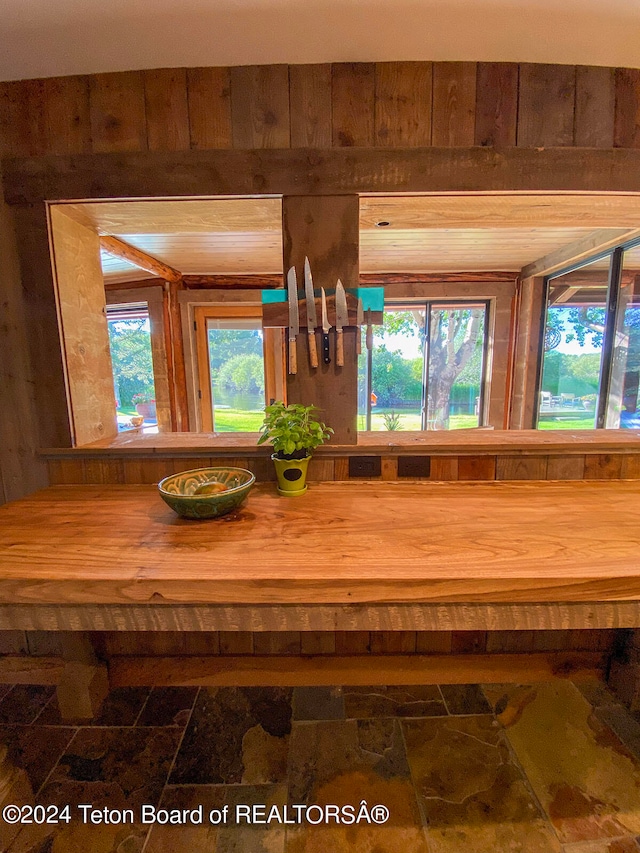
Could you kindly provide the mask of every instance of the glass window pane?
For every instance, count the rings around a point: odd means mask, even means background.
[[[486,306],[482,305],[433,306],[430,321],[428,394],[427,401],[427,429],[441,430],[478,427],[481,422],[481,393],[484,370],[484,347]]]
[[[541,385],[538,403],[538,429],[594,429],[596,424],[608,289],[610,255],[576,270],[555,278],[550,281],[545,330]]]
[[[465,303],[440,304],[408,302],[386,305],[383,326],[375,328],[371,365],[370,402],[367,382],[366,347],[359,361],[359,429],[366,429],[367,403],[371,408],[371,430],[408,430],[474,428],[482,423],[481,402],[485,365],[486,305]],[[430,315],[430,341],[425,343],[426,313]],[[429,361],[428,372],[425,366],[426,357]]]
[[[385,308],[382,328],[374,326],[374,340],[372,358],[371,393],[371,429],[375,431],[392,430],[420,430],[422,419],[424,334],[425,306],[398,305]],[[366,399],[361,401],[361,411],[366,410]],[[362,415],[360,429],[365,428]]]
[[[218,432],[235,431],[257,432],[264,416],[265,388],[263,345],[263,335],[260,318],[216,319],[208,318],[207,328],[214,430]]]
[[[116,305],[107,307],[107,317],[114,384],[117,410],[116,414],[119,431],[141,426],[150,431],[157,430],[157,420],[150,326],[147,303],[134,305]],[[141,423],[137,422],[139,418],[143,419]]]
[[[610,387],[605,426],[609,428],[625,428],[636,429],[640,428],[640,403],[638,396],[640,369],[640,245],[624,251],[618,305],[616,327],[613,348],[613,356]]]

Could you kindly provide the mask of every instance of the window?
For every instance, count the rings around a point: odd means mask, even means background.
[[[385,308],[383,327],[375,333],[372,351],[361,356],[359,375],[359,428],[373,430],[442,430],[478,427],[484,424],[487,364],[488,303],[484,301],[472,302],[409,302],[389,303]]]
[[[638,396],[640,373],[640,244],[631,244],[574,269],[556,275],[547,282],[547,301],[540,383],[537,425],[539,429],[640,428],[640,406]]]
[[[638,396],[640,369],[640,246],[636,245],[624,251],[621,269],[614,334],[612,342],[612,353],[609,392],[605,417],[605,427],[610,428],[640,428],[640,402]]]
[[[605,320],[609,298],[609,279],[611,256],[607,255],[589,264],[551,279],[548,284],[546,323],[544,333],[541,383],[538,404],[538,429],[595,429],[601,387],[602,362],[604,349]]]
[[[107,318],[116,403],[116,415],[119,431],[139,426],[157,429],[156,397],[149,313],[149,309],[146,303],[112,305],[107,307]]]
[[[247,306],[232,307],[216,306],[199,306],[194,309],[196,342],[199,415],[201,430],[221,432],[257,432],[264,416],[264,407],[267,400],[275,399],[278,387],[281,395],[284,376],[282,365],[283,350],[277,339],[279,330],[263,329],[261,307]]]

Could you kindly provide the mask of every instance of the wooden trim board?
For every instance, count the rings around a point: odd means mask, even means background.
[[[55,685],[60,682],[65,664],[63,658],[53,657],[32,657],[24,655],[7,655],[0,658],[0,684],[22,684]]]
[[[351,632],[386,631],[508,631],[606,629],[640,627],[640,601],[608,601],[576,603],[554,602],[519,604],[410,604],[342,606],[262,605],[257,606],[173,605],[147,603],[143,605],[43,604],[0,604],[0,630],[153,632],[214,631],[228,632],[337,631]]]
[[[257,186],[261,195],[338,195],[368,193],[513,192],[519,191],[640,193],[640,149],[513,148],[496,149],[483,147],[390,149],[349,147],[330,149],[197,150],[174,152],[151,151],[9,158],[2,160],[5,197],[8,204],[23,205],[46,201],[70,200],[243,195],[255,195]]]
[[[109,660],[109,680],[112,687],[137,686],[336,686],[496,683],[527,683],[566,678],[581,680],[603,677],[607,659],[605,654],[584,652],[562,652],[547,654],[441,655],[375,655],[364,659],[359,656],[284,657],[278,656],[230,657],[116,657]]]

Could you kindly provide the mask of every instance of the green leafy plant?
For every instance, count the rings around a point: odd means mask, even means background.
[[[264,421],[260,428],[262,434],[258,440],[258,445],[270,441],[274,449],[275,456],[280,459],[303,459],[314,449],[328,440],[333,432],[331,428],[315,419],[314,413],[318,409],[314,406],[306,406],[299,404],[292,404],[285,406],[283,402],[278,401],[265,408],[265,416]]]
[[[388,431],[395,431],[400,430],[400,414],[392,410],[389,412],[382,413],[385,429]]]

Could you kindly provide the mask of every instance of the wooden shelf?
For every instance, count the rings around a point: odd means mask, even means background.
[[[415,432],[381,432],[359,433],[357,445],[338,445],[330,443],[316,450],[315,455],[344,456],[352,455],[419,453],[429,455],[504,453],[522,454],[555,453],[563,454],[582,453],[636,453],[640,451],[640,430],[585,430],[579,431],[495,430],[471,429],[467,430]],[[105,439],[75,448],[46,448],[40,453],[47,458],[105,455],[109,456],[132,455],[168,455],[173,457],[181,455],[254,455],[267,458],[271,452],[268,446],[257,447],[258,433],[181,433],[135,434],[126,432],[112,439]]]

